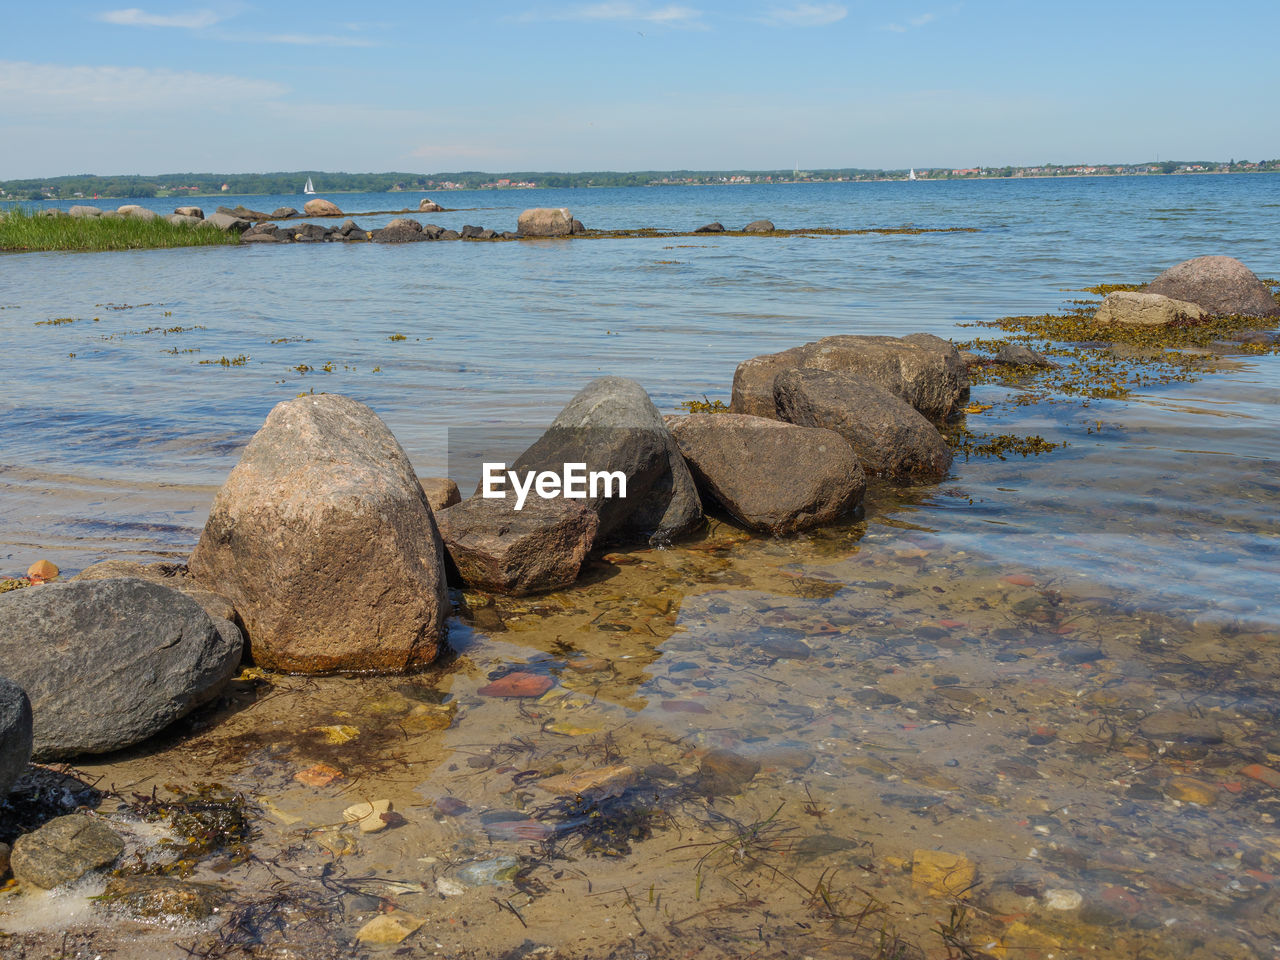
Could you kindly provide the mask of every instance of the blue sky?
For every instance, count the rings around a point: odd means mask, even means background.
[[[790,2],[483,0],[459,3],[247,2],[140,0],[141,8],[107,3],[13,3],[0,16],[0,179],[79,173],[242,172],[303,169],[385,171],[902,167],[1280,157],[1276,80],[1267,53],[1280,27],[1280,2],[1243,0],[1227,4],[1160,2]]]

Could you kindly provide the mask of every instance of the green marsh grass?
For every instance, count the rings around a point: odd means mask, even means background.
[[[215,245],[233,245],[239,242],[238,235],[215,228],[172,224],[161,217],[151,221],[129,218],[75,218],[64,215],[50,216],[35,213],[22,207],[16,207],[0,214],[0,251],[101,251]]]

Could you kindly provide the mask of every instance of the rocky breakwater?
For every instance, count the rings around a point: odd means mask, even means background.
[[[272,669],[308,673],[339,671],[402,671],[432,663],[441,647],[449,613],[441,542],[432,513],[406,454],[380,418],[365,405],[340,395],[319,395],[282,402],[273,409],[217,495],[188,568],[196,584],[230,600],[240,617],[254,662]]]
[[[625,378],[603,377],[591,382],[566,405],[546,432],[510,466],[515,475],[562,474],[567,464],[584,464],[587,470],[622,477],[627,495],[617,497],[617,480],[592,486],[582,498],[529,496],[518,510],[514,491],[505,488],[505,497],[486,497],[481,493],[439,512],[441,532],[450,555],[464,581],[482,589],[515,594],[551,590],[573,582],[588,551],[596,542],[644,540],[658,545],[694,532],[702,523],[701,501],[687,466],[661,415],[641,385]]]
[[[21,687],[29,699],[33,718],[32,751],[35,759],[46,760],[113,751],[144,740],[219,694],[241,660],[241,632],[228,620],[213,621],[197,603],[178,591],[137,579],[117,578],[85,582],[52,583],[0,595],[0,660],[9,679]]]

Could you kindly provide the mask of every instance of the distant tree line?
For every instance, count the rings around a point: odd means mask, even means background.
[[[616,187],[693,184],[778,182],[798,179],[806,181],[869,180],[905,177],[908,171],[842,168],[805,171],[773,170],[578,172],[523,171],[499,174],[477,171],[425,174],[399,172],[359,173],[304,171],[246,174],[186,173],[151,176],[100,176],[89,174],[48,178],[0,181],[0,196],[6,199],[37,200],[41,199],[190,197],[226,194],[241,195],[300,195],[309,177],[318,193],[425,191],[448,189],[515,188],[523,186],[558,188]],[[1141,164],[1098,165],[1099,170],[1172,174],[1180,172],[1280,171],[1280,159],[1255,162],[1234,161],[1160,161]],[[1047,164],[1040,167],[990,167],[961,170],[937,169],[919,172],[922,177],[933,179],[973,176],[1006,177],[1065,174],[1080,169],[1069,165]]]

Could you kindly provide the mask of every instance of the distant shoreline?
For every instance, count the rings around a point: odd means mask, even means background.
[[[644,183],[516,186],[436,186],[381,190],[355,189],[328,189],[319,191],[317,195],[370,194],[416,194],[449,193],[465,191],[522,192],[550,190],[581,190],[679,187],[737,187],[771,185],[796,185],[826,183],[850,183],[996,181],[1076,179],[1165,178],[1234,175],[1280,174],[1280,169],[1253,170],[1196,170],[1192,171],[1123,173],[1023,173],[1012,175],[975,174],[971,175],[920,176],[913,182],[903,175],[804,179],[778,179],[731,182],[677,182],[653,181]],[[229,190],[212,192],[185,192],[156,194],[104,193],[92,197],[78,196],[44,196],[40,198],[0,195],[0,203],[83,202],[131,199],[181,201],[221,197],[294,196],[292,192],[238,192]],[[9,183],[28,181],[5,181]]]

